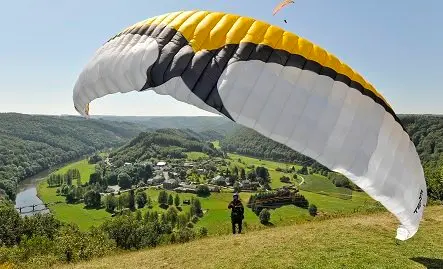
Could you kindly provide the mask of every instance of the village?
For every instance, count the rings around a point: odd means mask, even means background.
[[[195,160],[183,159],[176,159],[160,160],[156,162],[131,163],[127,162],[122,165],[126,167],[135,166],[145,166],[150,165],[153,170],[152,176],[145,181],[141,181],[131,188],[140,189],[145,189],[149,188],[169,190],[179,193],[190,193],[197,194],[199,186],[204,186],[211,192],[233,192],[237,191],[248,192],[256,192],[261,186],[258,181],[252,181],[248,179],[239,177],[230,177],[231,172],[228,167],[227,161],[222,158],[218,157],[209,159],[203,158],[199,158]],[[102,195],[113,193],[116,195],[123,192],[129,191],[129,189],[123,189],[118,185],[110,185]],[[110,157],[105,160],[106,164],[112,167]]]

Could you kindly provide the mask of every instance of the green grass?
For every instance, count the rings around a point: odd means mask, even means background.
[[[56,218],[62,221],[74,223],[78,225],[81,230],[86,230],[93,225],[97,226],[103,222],[106,218],[110,218],[111,215],[103,209],[85,209],[83,203],[75,204],[65,204],[65,196],[57,196],[56,191],[57,188],[49,188],[46,180],[42,180],[37,187],[38,196],[46,203],[59,202],[63,202],[60,204],[49,205],[50,211],[54,214]],[[88,164],[87,160],[83,160],[68,165],[54,172],[54,174],[61,174],[65,173],[70,169],[79,169],[82,183],[87,182],[91,173],[95,172],[95,165]]]
[[[218,149],[222,148],[220,147],[220,143],[219,140],[215,140],[217,141],[213,141],[212,143],[214,146],[214,148]]]
[[[208,158],[208,155],[202,152],[186,152],[187,158],[190,160],[198,160],[200,158]]]
[[[354,192],[352,196],[347,196],[348,200],[316,193],[320,191],[332,192],[337,196],[342,194],[343,190],[334,186],[327,178],[316,175],[306,175],[301,193],[307,198],[309,202],[316,205],[321,215],[348,214],[358,209],[363,208],[373,207],[376,202],[364,193]],[[226,208],[232,197],[232,193],[228,192],[212,193],[208,198],[199,198],[206,213],[195,226],[208,228],[209,234],[223,234],[230,233],[230,211]],[[50,210],[54,213],[57,218],[63,221],[76,223],[83,231],[94,225],[98,225],[112,216],[103,209],[97,210],[84,209],[84,204],[70,205],[63,203],[50,206]],[[312,219],[307,210],[290,205],[271,210],[272,224],[279,226],[308,221]],[[280,162],[262,161],[252,158],[231,154],[231,166],[236,165],[242,168],[243,164],[236,161],[240,158],[248,164],[263,165],[268,167],[272,181],[271,186],[275,188],[286,185],[279,180],[282,175],[289,176],[293,182],[292,175],[275,171],[275,168],[284,166]],[[239,193],[245,207],[245,232],[265,228],[265,226],[259,223],[259,219],[246,205],[251,193]],[[65,197],[56,195],[56,188],[49,188],[45,180],[38,185],[38,196],[45,202],[65,202]],[[80,170],[83,182],[89,179],[89,175],[94,171],[94,165],[90,165],[84,160],[66,166],[54,173],[63,173],[70,169],[76,168]],[[151,197],[153,204],[152,210],[162,211],[157,202],[159,190],[147,189],[147,194]],[[197,195],[179,193],[181,201]],[[185,211],[189,210],[189,205],[183,205],[181,210]],[[149,208],[142,208],[142,213],[146,212]],[[167,192],[172,193],[174,197],[176,192]]]
[[[349,189],[345,188],[337,187],[328,178],[321,175],[315,174],[309,175],[298,175],[304,178],[304,183],[300,185],[300,189],[303,190],[317,193],[335,197],[343,199],[351,199],[353,192]]]
[[[95,172],[95,165],[91,164],[89,164],[87,159],[85,159],[74,163],[72,163],[52,173],[55,174],[62,174],[66,173],[69,169],[78,169],[80,173],[81,177],[81,182],[84,183],[88,182],[89,180],[90,175]]]
[[[284,168],[291,168],[293,165],[297,171],[299,169],[302,167],[300,165],[288,163],[277,162],[275,161],[263,160],[251,157],[230,153],[228,155],[232,161],[236,161],[240,159],[248,165],[263,166],[268,167],[266,168],[275,170],[277,167]]]
[[[443,264],[443,227],[443,206],[433,206],[426,208],[424,218],[416,235],[412,238],[404,242],[397,242],[394,238],[398,223],[391,213],[378,213],[365,216],[356,216],[302,224],[271,228],[235,236],[230,235],[211,237],[194,241],[189,243],[163,246],[152,249],[122,253],[77,264],[63,265],[67,268],[142,268],[148,267],[153,268],[442,268]]]

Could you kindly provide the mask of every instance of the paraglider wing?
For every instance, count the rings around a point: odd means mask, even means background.
[[[281,2],[274,8],[273,12],[273,16],[274,15],[284,7],[292,3],[293,3],[295,2],[290,0],[286,0]]]
[[[414,145],[391,107],[379,92],[360,75],[327,51],[312,43],[280,28],[254,19],[230,14],[202,11],[187,11],[166,14],[140,22],[126,29],[106,42],[96,53],[80,74],[73,91],[74,106],[81,115],[88,115],[90,102],[105,95],[120,92],[152,90],[208,111],[220,114],[316,160],[333,171],[342,173],[375,199],[379,201],[399,219],[401,225],[397,230],[397,239],[405,240],[413,236],[418,229],[427,199],[426,185],[422,167]]]

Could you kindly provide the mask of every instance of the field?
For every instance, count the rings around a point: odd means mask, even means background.
[[[198,160],[200,158],[208,158],[208,155],[204,153],[200,152],[186,152],[187,158],[190,160]]]
[[[56,266],[56,268],[199,268],[443,268],[443,233],[439,232],[443,230],[443,206],[433,206],[426,209],[424,219],[417,234],[412,238],[404,242],[395,241],[395,230],[398,224],[395,218],[389,213],[377,213],[364,216],[355,216],[262,230],[238,235],[228,235],[197,240],[189,243],[158,247],[159,248],[126,253],[72,265]]]
[[[345,189],[335,187],[327,178],[317,175],[306,175],[301,186],[301,193],[307,198],[309,202],[316,205],[321,216],[330,215],[348,214],[360,209],[367,209],[375,206],[375,201],[364,193],[351,192]],[[228,192],[212,193],[208,198],[199,198],[206,213],[197,224],[197,227],[207,227],[210,235],[217,235],[230,233],[230,213],[227,207],[232,198],[232,193]],[[57,218],[63,221],[76,223],[82,230],[86,230],[92,225],[98,226],[105,220],[111,218],[111,214],[102,209],[85,209],[83,203],[72,205],[62,203],[50,206],[50,210],[54,213]],[[245,167],[252,164],[256,166],[261,165],[268,168],[272,180],[271,187],[278,187],[287,185],[279,180],[283,174],[292,178],[292,174],[286,174],[274,170],[278,167],[285,168],[287,164],[264,160],[260,160],[235,154],[229,154],[231,166]],[[271,221],[274,226],[282,226],[309,221],[313,219],[306,210],[292,205],[287,205],[271,211]],[[243,192],[239,195],[245,206],[244,230],[249,231],[266,228],[259,221],[258,217],[246,206],[250,193]],[[86,182],[94,169],[94,165],[89,165],[85,159],[65,167],[54,173],[62,173],[75,168],[80,170],[82,182]],[[46,202],[66,201],[64,197],[56,195],[56,188],[48,188],[46,181],[42,181],[38,187],[39,197]],[[147,193],[153,201],[153,210],[162,210],[157,203],[157,199],[159,191],[154,189],[147,189]],[[181,201],[197,196],[191,194],[179,194]],[[189,210],[189,206],[184,205],[183,210]],[[190,153],[190,155],[197,158],[198,154]],[[324,194],[315,193],[324,190]],[[168,192],[175,196],[176,192]],[[143,213],[149,209],[143,208]],[[241,163],[237,162],[240,157]],[[296,179],[292,182],[297,184]]]
[[[49,207],[50,211],[61,221],[76,223],[82,230],[86,230],[93,225],[97,226],[102,223],[105,219],[110,217],[111,215],[103,209],[85,209],[83,203],[75,204],[65,204],[65,197],[56,195],[56,188],[49,188],[46,180],[40,182],[37,188],[38,195],[42,201],[46,203],[57,202],[63,202],[63,203],[51,205]],[[79,169],[82,183],[87,182],[91,173],[95,171],[94,165],[88,164],[87,160],[83,160],[68,165],[53,173],[55,174],[64,173],[69,169]]]

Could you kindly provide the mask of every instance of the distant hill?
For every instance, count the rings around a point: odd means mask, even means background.
[[[234,151],[239,153],[258,157],[275,159],[281,161],[288,161],[299,160],[304,161],[308,158],[302,156],[288,147],[265,137],[253,130],[242,126],[236,125],[220,142],[221,147],[227,151]],[[417,149],[418,154],[423,162],[439,159],[443,152],[443,117],[439,115],[398,115],[406,129],[410,137]]]
[[[219,116],[198,116],[194,117],[190,116],[173,116],[167,117],[155,116],[94,116],[91,118],[136,123],[152,130],[169,128],[184,129],[190,129],[196,132],[205,132],[212,135],[216,135],[213,137],[220,137],[220,135],[225,135],[233,129],[236,124],[227,118]]]
[[[150,160],[152,158],[160,159],[169,157],[176,158],[182,158],[186,157],[185,152],[193,151],[206,153],[213,156],[221,155],[210,142],[206,141],[205,136],[193,131],[189,129],[159,129],[152,132],[145,132],[141,133],[135,138],[116,151],[110,154],[113,164],[120,166],[127,162],[141,162]]]
[[[15,198],[16,183],[21,180],[57,164],[69,161],[77,157],[105,148],[120,146],[146,128],[136,124],[93,119],[87,120],[83,118],[70,116],[53,116],[29,115],[14,113],[0,113],[0,188],[6,192],[10,198]]]

